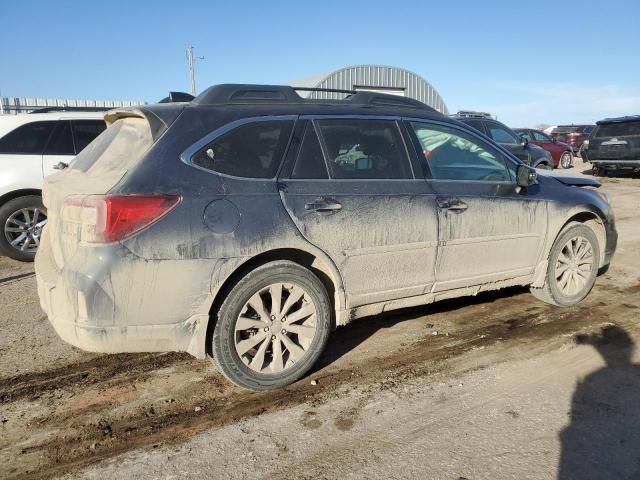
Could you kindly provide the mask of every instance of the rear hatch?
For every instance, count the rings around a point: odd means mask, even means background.
[[[554,131],[553,136],[557,141],[569,144],[581,143],[580,140],[583,136],[582,131],[583,127],[573,126],[569,126],[565,127],[559,127]]]
[[[636,120],[629,120],[605,122],[599,122],[596,129],[590,137],[588,154],[589,160],[606,160],[619,161],[640,160],[640,117]]]
[[[48,210],[48,223],[40,250],[51,254],[58,269],[62,268],[67,260],[73,256],[83,236],[82,228],[83,220],[81,216],[86,213],[74,198],[78,199],[85,195],[95,195],[106,194],[118,184],[128,171],[141,161],[154,142],[153,127],[141,110],[119,110],[108,112],[105,116],[108,128],[78,155],[65,170],[45,178],[43,193],[43,201]]]

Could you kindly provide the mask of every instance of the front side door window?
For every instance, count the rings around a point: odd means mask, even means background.
[[[512,177],[506,160],[500,153],[487,147],[485,143],[463,131],[446,126],[416,122],[411,122],[411,126],[418,140],[422,154],[433,179],[442,180],[477,181],[496,181],[503,182],[510,181]]]

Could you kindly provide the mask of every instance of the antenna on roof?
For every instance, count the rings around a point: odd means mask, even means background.
[[[196,94],[195,67],[194,51],[194,47],[192,46],[187,49],[187,56],[189,72],[190,77],[191,89],[191,93],[195,98]],[[204,55],[196,58],[203,61],[205,59]]]

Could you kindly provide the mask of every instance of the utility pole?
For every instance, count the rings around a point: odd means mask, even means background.
[[[187,57],[189,70],[191,89],[191,95],[196,96],[195,68],[194,47],[192,46],[187,49]],[[204,60],[205,56],[201,56],[197,59]]]

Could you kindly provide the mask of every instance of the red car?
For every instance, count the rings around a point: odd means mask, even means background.
[[[573,155],[572,150],[570,145],[555,140],[554,138],[539,130],[523,128],[515,128],[514,131],[531,143],[537,145],[551,153],[554,163],[554,168],[558,168],[561,167],[566,169],[572,166]]]

